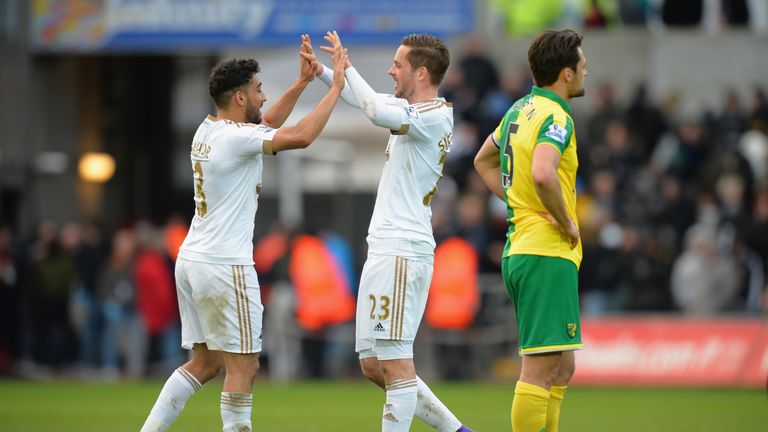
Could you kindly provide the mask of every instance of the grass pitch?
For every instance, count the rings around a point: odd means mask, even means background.
[[[562,432],[601,431],[643,432],[664,431],[768,431],[768,396],[761,390],[619,389],[573,387],[569,389],[561,415]],[[100,384],[72,382],[54,382],[0,381],[0,432],[64,431],[138,431],[162,386],[162,382]],[[301,432],[323,431],[344,432],[379,431],[383,394],[372,385],[359,381],[345,382],[302,382],[280,386],[258,381],[254,388],[253,422],[256,431]],[[514,383],[468,383],[436,383],[432,389],[460,418],[477,431],[511,431],[509,415]],[[221,380],[210,383],[190,401],[171,431],[221,431],[218,405]],[[433,430],[415,419],[412,432]]]

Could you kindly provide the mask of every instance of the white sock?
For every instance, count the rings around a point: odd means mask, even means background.
[[[388,384],[386,390],[386,402],[384,406],[382,421],[382,432],[408,432],[410,428],[415,412],[417,403],[417,386],[416,379],[406,379],[402,380],[396,380]]]
[[[188,399],[203,386],[191,373],[180,367],[168,378],[140,432],[161,432],[166,431],[182,411]]]
[[[462,424],[452,412],[437,398],[426,384],[417,376],[418,397],[415,416],[434,428],[441,432],[454,432],[458,430]]]
[[[252,405],[252,393],[221,392],[220,407],[223,424],[223,432],[248,432],[252,431],[251,415]]]

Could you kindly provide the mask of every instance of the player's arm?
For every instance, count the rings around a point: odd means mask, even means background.
[[[365,114],[375,125],[396,131],[402,130],[405,126],[409,124],[406,114],[406,110],[402,107],[388,104],[384,95],[376,93],[349,62],[345,74],[349,87],[358,103]],[[328,32],[325,37],[325,40],[332,44],[337,42],[340,43],[340,38],[336,32]],[[323,46],[320,48],[325,51],[329,51],[329,47]]]
[[[332,85],[333,75],[333,70],[318,62],[317,75],[318,79],[330,87]],[[348,105],[354,108],[360,109],[361,107],[356,99],[349,86],[347,82],[341,94],[341,99]]]
[[[487,137],[474,159],[474,166],[483,181],[492,193],[504,201],[504,190],[501,183],[500,151],[493,139],[493,133]]]
[[[547,142],[537,144],[533,154],[532,175],[536,192],[549,215],[542,215],[554,223],[569,240],[572,250],[578,244],[579,233],[575,223],[568,214],[563,196],[557,171],[561,157],[560,151],[553,145]]]
[[[315,70],[318,65],[311,63],[314,56],[308,57],[307,54],[311,52],[311,48],[308,35],[301,35],[302,43],[299,54],[300,68],[300,75],[273,106],[263,115],[263,124],[270,127],[275,128],[281,127],[293,110],[298,99],[306,87],[315,77]],[[330,74],[332,80],[332,71]]]
[[[347,59],[346,51],[339,41],[332,46],[333,76],[333,83],[326,95],[309,114],[292,127],[284,127],[277,130],[272,141],[272,149],[274,153],[285,150],[307,147],[315,140],[325,126],[345,84],[344,75],[344,69]]]
[[[318,61],[313,50],[310,37],[306,34],[306,43],[302,45],[307,47],[307,53],[312,64],[314,73],[318,78],[318,79],[329,87],[333,84],[333,69],[327,67]],[[349,105],[355,108],[360,108],[360,107],[350,89],[348,84],[346,82],[341,94],[341,99]]]

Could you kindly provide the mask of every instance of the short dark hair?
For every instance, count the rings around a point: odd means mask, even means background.
[[[447,45],[441,40],[435,36],[430,34],[411,34],[402,38],[401,45],[410,47],[411,49],[408,54],[407,59],[415,70],[421,67],[426,68],[430,76],[431,83],[438,86],[441,82],[450,63],[450,54]]]
[[[260,69],[258,62],[253,59],[231,59],[218,64],[212,71],[208,83],[208,90],[217,107],[226,107],[234,90],[246,85],[250,82],[254,74],[258,73]]]
[[[580,58],[578,50],[581,44],[583,37],[575,31],[566,29],[558,31],[546,31],[535,37],[530,46],[528,52],[529,65],[535,82],[537,86],[547,86],[556,82],[562,69],[569,68],[575,71]]]

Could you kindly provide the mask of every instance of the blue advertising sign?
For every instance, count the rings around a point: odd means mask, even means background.
[[[405,34],[425,32],[445,36],[470,32],[474,26],[473,0],[393,0],[379,1],[345,0],[34,0],[32,11],[31,39],[33,50],[45,52],[89,51],[158,51],[186,49],[214,49],[226,47],[296,43],[299,34],[306,33],[318,38],[328,30],[338,30],[345,43],[389,43],[399,41]]]

